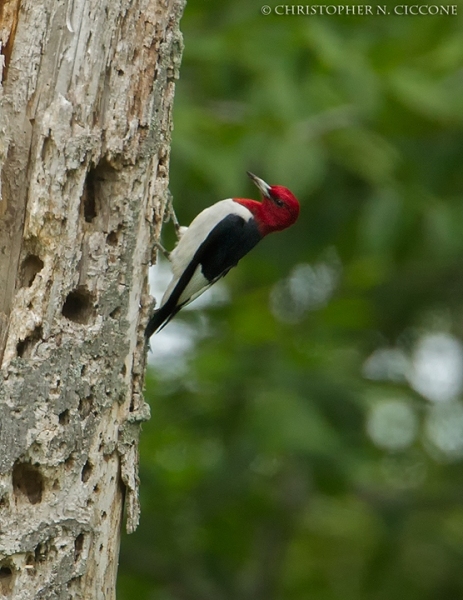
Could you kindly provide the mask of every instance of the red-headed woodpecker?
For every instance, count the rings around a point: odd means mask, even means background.
[[[248,171],[249,176],[259,189],[262,195],[262,202],[243,198],[233,198],[220,201],[201,212],[182,235],[177,245],[169,257],[172,267],[173,277],[163,297],[160,308],[155,311],[148,324],[146,331],[147,338],[170,321],[180,309],[190,303],[221,278],[245,256],[263,237],[270,233],[283,230],[295,223],[299,214],[299,202],[289,189],[278,185],[271,186]]]

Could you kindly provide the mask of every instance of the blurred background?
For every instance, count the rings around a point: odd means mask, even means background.
[[[244,173],[248,169],[272,184],[286,185],[301,199],[301,217],[294,227],[265,239],[227,278],[151,340],[152,352],[146,392],[153,419],[144,425],[140,444],[142,521],[136,534],[122,537],[118,600],[455,600],[463,597],[463,6],[457,2],[459,16],[264,16],[255,0],[203,0],[187,4],[182,22],[185,50],[175,104],[170,186],[179,220],[186,225],[200,210],[225,197],[259,195]],[[159,300],[170,271],[162,262],[153,275],[154,293]],[[171,224],[166,225],[163,241],[169,249],[175,243]]]

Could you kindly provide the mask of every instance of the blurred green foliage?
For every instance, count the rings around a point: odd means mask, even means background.
[[[175,318],[199,332],[185,369],[165,375],[153,369],[148,375],[146,396],[152,407],[152,420],[144,426],[140,447],[142,519],[138,532],[122,539],[118,600],[273,600],[454,600],[463,596],[463,410],[462,406],[463,268],[463,6],[456,17],[354,16],[263,16],[258,2],[246,0],[204,0],[187,4],[182,24],[186,48],[175,100],[171,185],[180,222],[188,223],[198,211],[224,197],[257,195],[244,173],[247,168],[270,182],[289,186],[302,202],[301,217],[295,227],[266,239],[226,279],[232,302],[202,311],[185,311]]]

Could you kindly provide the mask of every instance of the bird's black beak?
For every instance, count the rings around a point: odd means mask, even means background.
[[[253,182],[258,188],[264,197],[270,198],[271,197],[270,193],[271,189],[269,185],[263,180],[252,173],[248,171],[247,170],[247,174]]]

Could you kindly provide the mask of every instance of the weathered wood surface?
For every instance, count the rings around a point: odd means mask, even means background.
[[[166,200],[173,94],[182,49],[178,25],[184,0],[0,0],[0,34],[3,61],[0,106],[0,151],[2,195],[0,217],[0,596],[17,600],[77,598],[114,599],[122,509],[125,500],[128,530],[134,530],[138,521],[137,441],[140,423],[150,414],[141,396],[146,353],[142,334],[149,306],[147,270],[150,259],[152,223],[158,236]]]

